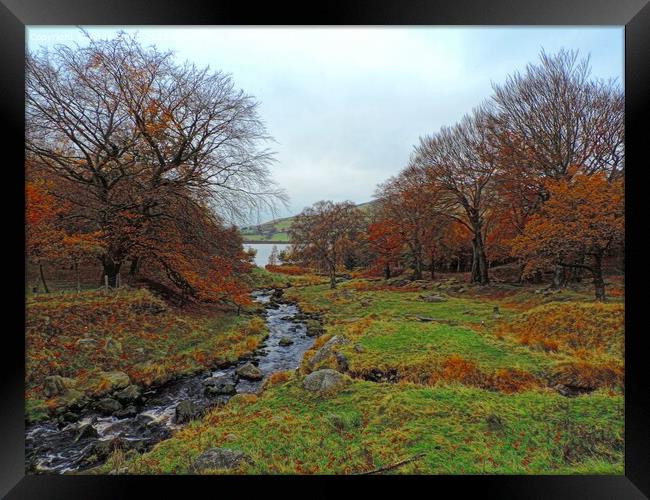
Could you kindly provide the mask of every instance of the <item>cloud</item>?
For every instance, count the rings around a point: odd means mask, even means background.
[[[369,201],[378,183],[395,174],[404,166],[418,137],[454,122],[491,94],[491,82],[500,82],[509,74],[536,60],[541,48],[554,51],[562,47],[579,49],[584,56],[590,52],[594,76],[623,78],[623,28],[539,28],[474,28],[402,27],[278,28],[210,27],[166,28],[140,27],[127,31],[138,31],[141,42],[176,52],[177,58],[232,73],[236,84],[259,100],[261,115],[276,143],[271,145],[277,152],[277,162],[272,168],[275,179],[290,194],[291,206],[279,215],[291,215],[319,199]],[[77,28],[28,27],[28,46],[32,49],[57,43],[84,42]],[[118,28],[88,28],[93,36],[113,36]]]

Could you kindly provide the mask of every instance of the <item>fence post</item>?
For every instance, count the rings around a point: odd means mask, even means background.
[[[104,278],[105,285],[105,289],[108,290],[108,275],[105,275]]]

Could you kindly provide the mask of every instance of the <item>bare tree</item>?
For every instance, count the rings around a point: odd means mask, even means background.
[[[320,201],[305,209],[295,217],[289,232],[291,237],[293,253],[298,260],[315,265],[327,272],[330,278],[330,285],[332,289],[336,287],[336,271],[343,264],[343,260],[347,250],[354,245],[355,238],[362,230],[364,217],[362,212],[350,201],[337,203],[330,201]]]
[[[534,213],[548,197],[544,184],[545,179],[567,179],[578,172],[591,174],[604,171],[611,182],[624,175],[624,94],[617,82],[591,79],[589,58],[578,59],[578,52],[562,50],[552,56],[542,51],[539,64],[529,64],[524,73],[515,73],[502,85],[494,85],[494,115],[493,140],[501,150],[506,152],[503,172],[508,179],[507,189],[525,192],[522,205],[514,209],[526,217],[516,225],[520,235],[527,216]],[[564,269],[557,265],[553,285],[556,289],[566,281]],[[521,185],[517,187],[512,181],[521,179]]]
[[[116,231],[117,227],[126,224],[125,214],[137,214],[139,218],[171,218],[181,225],[188,222],[186,214],[175,210],[184,205],[210,208],[218,216],[236,220],[285,200],[285,196],[272,182],[268,167],[273,158],[271,151],[259,146],[269,138],[257,113],[257,104],[253,98],[236,89],[229,75],[174,62],[171,53],[142,47],[134,37],[122,33],[112,40],[88,40],[87,45],[74,47],[58,46],[52,50],[28,55],[26,65],[26,149],[50,173],[63,179],[74,188],[57,194],[76,206],[76,216],[85,220],[96,230],[102,230],[107,238],[106,252],[102,256],[105,274],[113,281],[125,259],[131,257],[137,238],[150,237],[142,223],[128,231]]]
[[[422,138],[411,159],[411,165],[422,170],[432,184],[440,187],[447,195],[442,204],[448,217],[454,219],[471,231],[473,255],[471,281],[484,284],[489,282],[487,259],[485,248],[486,218],[494,200],[495,194],[493,181],[497,168],[495,152],[488,138],[491,116],[485,108],[478,108],[470,115],[466,115],[459,124],[452,127],[443,127],[438,134]]]

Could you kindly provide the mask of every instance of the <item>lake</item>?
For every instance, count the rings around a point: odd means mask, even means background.
[[[244,249],[252,248],[258,251],[255,257],[255,264],[258,266],[263,268],[267,263],[268,265],[268,260],[274,246],[276,246],[279,252],[289,247],[291,244],[273,243],[244,243]]]

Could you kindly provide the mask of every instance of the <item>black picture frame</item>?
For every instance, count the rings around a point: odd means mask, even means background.
[[[647,142],[645,126],[650,98],[650,7],[647,0],[451,0],[446,1],[398,0],[329,1],[316,4],[290,4],[184,0],[57,0],[0,0],[0,36],[4,62],[0,70],[0,99],[2,103],[4,177],[2,182],[4,250],[4,315],[12,320],[4,329],[0,345],[2,376],[0,380],[0,494],[9,498],[120,498],[129,496],[143,486],[149,497],[157,490],[168,496],[200,487],[222,496],[225,486],[248,497],[254,487],[260,492],[282,487],[284,493],[310,497],[345,494],[353,482],[364,480],[363,487],[382,493],[404,494],[416,484],[432,495],[448,490],[455,496],[469,492],[489,498],[642,498],[650,496],[650,445],[649,376],[644,361],[642,318],[643,284],[647,282],[642,260],[644,230],[641,213],[644,186],[641,177]],[[19,207],[24,207],[24,76],[25,26],[31,25],[197,25],[291,25],[331,25],[335,24],[390,25],[625,25],[626,156],[628,165],[626,177],[626,267],[634,272],[626,273],[626,311],[625,476],[438,476],[416,477],[169,477],[24,475],[24,267],[18,264],[24,257],[24,225]],[[15,272],[7,279],[6,270]]]

